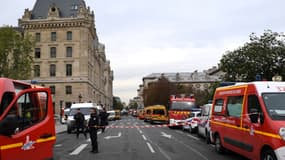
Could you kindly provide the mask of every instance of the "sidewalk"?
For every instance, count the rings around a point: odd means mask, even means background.
[[[64,132],[68,129],[66,129],[66,124],[61,124],[59,119],[58,116],[55,116],[55,124],[56,134]]]
[[[65,132],[67,131],[66,126],[66,124],[61,124],[60,122],[56,122],[55,126],[56,132],[56,134],[60,133]]]

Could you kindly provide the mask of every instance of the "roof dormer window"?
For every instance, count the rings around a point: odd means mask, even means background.
[[[78,10],[78,5],[77,4],[73,4],[71,7],[71,10]]]

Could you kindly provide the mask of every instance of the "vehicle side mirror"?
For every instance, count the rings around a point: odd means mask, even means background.
[[[3,119],[0,123],[0,135],[8,136],[9,137],[15,133],[15,132],[18,127],[18,119],[16,115],[9,115]]]

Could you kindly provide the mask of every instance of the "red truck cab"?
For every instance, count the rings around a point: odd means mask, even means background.
[[[262,82],[256,82],[240,83],[235,85],[217,88],[215,92],[210,121],[211,132],[213,138],[212,140],[215,145],[216,151],[222,153],[225,149],[233,151],[251,159],[258,159],[284,160],[285,154],[285,82],[276,82],[264,81]]]
[[[53,109],[50,89],[36,86],[34,85],[6,78],[0,78],[0,160],[29,160],[53,159],[53,146],[56,140],[55,131],[55,126],[53,114]]]
[[[189,118],[191,112],[196,111],[200,111],[200,109],[196,107],[195,100],[194,96],[192,95],[188,97],[183,95],[181,96],[172,95],[171,97],[170,95],[170,104],[168,112],[169,122],[169,128],[180,127],[182,127],[185,121],[185,119]]]

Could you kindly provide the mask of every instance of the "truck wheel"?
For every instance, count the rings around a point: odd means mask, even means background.
[[[210,138],[210,134],[206,129],[205,133],[206,141],[207,144],[210,144],[211,142]]]
[[[194,132],[194,130],[191,126],[190,124],[189,127],[189,132],[192,133]]]
[[[216,135],[215,138],[215,148],[216,152],[221,153],[225,152],[224,151],[224,146],[223,148],[222,143],[219,135]]]
[[[268,149],[264,151],[261,153],[261,160],[277,160],[275,153],[270,149]]]

